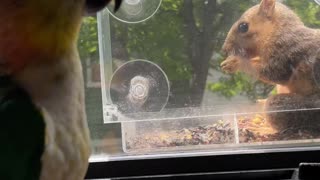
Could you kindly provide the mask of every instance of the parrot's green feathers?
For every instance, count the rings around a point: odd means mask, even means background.
[[[15,86],[8,77],[0,77],[0,141],[1,145],[0,152],[0,179],[11,180],[35,180],[39,179],[41,168],[41,156],[44,150],[45,128],[43,117],[40,112],[32,102],[29,96],[21,89]]]

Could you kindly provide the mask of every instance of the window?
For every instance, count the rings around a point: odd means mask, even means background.
[[[275,10],[265,5],[267,10],[259,13],[257,8],[250,11],[254,16],[240,16],[247,10],[261,2],[256,0],[243,1],[219,0],[125,0],[119,12],[114,15],[110,6],[95,17],[85,18],[81,33],[79,43],[80,54],[83,61],[86,84],[86,98],[88,121],[93,141],[93,149],[92,162],[119,162],[129,160],[140,160],[176,157],[195,157],[222,154],[228,155],[268,152],[291,152],[298,149],[309,150],[317,150],[320,140],[320,112],[318,78],[319,67],[317,59],[318,51],[317,35],[311,30],[300,26],[299,16],[306,27],[320,28],[320,7],[316,2],[308,0],[284,0],[280,1],[292,10],[287,10],[278,3]],[[278,12],[280,7],[285,15],[274,15],[282,25],[269,23],[270,14]],[[267,156],[254,156],[257,160]],[[225,43],[226,55],[222,50]]]

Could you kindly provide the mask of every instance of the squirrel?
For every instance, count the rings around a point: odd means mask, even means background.
[[[264,82],[276,86],[278,91],[277,94],[269,97],[264,101],[264,110],[267,121],[275,130],[282,131],[289,129],[320,128],[320,109],[318,110],[320,102],[320,30],[310,28],[305,26],[301,19],[287,6],[275,0],[261,0],[260,4],[254,6],[248,9],[233,25],[228,33],[222,49],[228,57],[221,64],[221,68],[224,72],[229,73],[243,72]]]

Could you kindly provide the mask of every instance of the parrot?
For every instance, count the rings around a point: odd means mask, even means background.
[[[90,135],[86,117],[84,97],[84,83],[81,64],[78,53],[77,46],[78,36],[83,18],[98,12],[114,1],[114,13],[118,10],[121,4],[122,0],[2,0],[0,4],[0,127],[0,180],[80,180],[85,178],[91,152]]]

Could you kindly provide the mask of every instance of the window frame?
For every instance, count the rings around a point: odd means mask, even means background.
[[[190,157],[169,157],[161,158],[141,159],[114,161],[90,162],[86,178],[90,179],[103,178],[130,178],[139,177],[140,180],[143,177],[163,177],[175,175],[177,176],[186,174],[191,175],[213,176],[220,177],[229,175],[238,177],[254,175],[262,177],[270,176],[274,178],[280,177],[283,178],[293,174],[294,170],[298,168],[300,163],[311,163],[320,162],[320,146],[318,147],[311,147],[284,149],[252,150],[245,153],[236,152],[233,154],[209,155],[202,155]],[[210,162],[210,166],[206,165]]]

